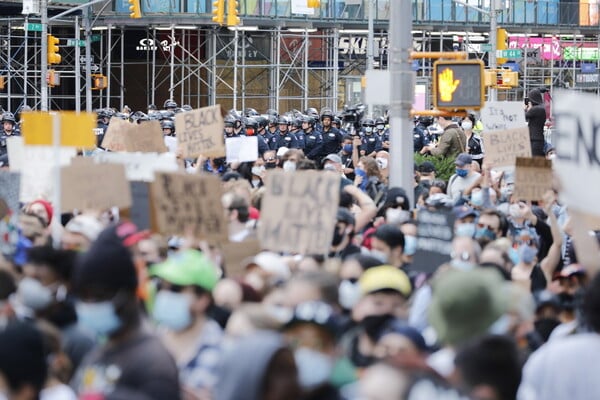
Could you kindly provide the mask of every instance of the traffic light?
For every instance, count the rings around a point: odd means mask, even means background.
[[[307,7],[310,8],[320,8],[320,0],[307,0]]]
[[[5,87],[6,77],[4,76],[0,76],[0,90],[3,90]]]
[[[225,4],[225,0],[217,0],[213,2],[213,8],[212,13],[213,15],[212,20],[220,25],[224,25]]]
[[[48,40],[47,47],[47,56],[48,64],[60,64],[62,59],[61,55],[59,53],[60,49],[59,47],[60,39],[49,34],[47,36]]]
[[[228,6],[227,25],[231,27],[232,26],[238,26],[240,23],[240,19],[238,15],[238,1],[236,0],[228,0]]]
[[[483,74],[484,66],[483,61],[479,60],[439,60],[434,63],[433,70],[433,101],[434,107],[440,110],[452,110],[479,109],[483,107],[485,96],[484,73]]]
[[[496,31],[496,50],[506,50],[508,47],[508,41],[507,32],[506,30],[502,28],[498,28]],[[507,62],[507,58],[497,58],[496,61],[498,65],[503,64]]]
[[[108,84],[108,77],[101,74],[93,74],[91,75],[92,81],[92,90],[102,90],[107,88]]]
[[[142,17],[140,0],[128,0],[130,13],[130,18],[135,19],[143,18]]]
[[[48,86],[51,87],[55,87],[60,85],[60,76],[58,72],[52,69],[48,69],[46,78]]]
[[[518,87],[519,83],[519,79],[518,72],[513,71],[509,69],[492,69],[490,70],[484,70],[484,86],[489,87],[500,89],[508,89],[512,87]]]

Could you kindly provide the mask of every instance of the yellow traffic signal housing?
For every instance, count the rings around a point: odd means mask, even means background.
[[[484,86],[502,89],[507,89],[513,87],[517,87],[519,84],[519,77],[518,72],[513,71],[508,69],[485,69],[484,72]]]
[[[506,30],[502,28],[498,28],[496,31],[496,50],[506,50],[508,47],[508,35]],[[507,58],[497,58],[496,61],[498,65],[503,64],[507,62]]]
[[[310,8],[320,8],[320,0],[307,0],[307,7]]]
[[[142,17],[140,0],[128,0],[130,13],[130,18],[135,19],[143,18]]]
[[[47,60],[49,65],[57,64],[61,64],[62,58],[59,53],[60,49],[59,47],[60,39],[49,34],[47,36]]]
[[[437,60],[433,66],[433,101],[434,107],[440,110],[451,110],[478,109],[482,108],[485,100],[484,69],[484,63],[480,60]]]
[[[220,25],[224,25],[225,15],[225,0],[217,0],[213,2],[213,8],[212,13],[213,15],[212,20]]]
[[[91,75],[92,81],[92,90],[103,90],[107,88],[108,86],[108,77],[101,74],[93,74]]]
[[[6,81],[6,77],[4,76],[0,76],[0,90],[4,90],[5,88]]]
[[[503,80],[503,85],[507,87],[516,87],[519,85],[518,76],[518,72],[513,71],[509,70],[505,70],[501,72]]]
[[[240,25],[240,19],[238,13],[239,5],[237,0],[228,0],[228,6],[227,25],[231,27]]]

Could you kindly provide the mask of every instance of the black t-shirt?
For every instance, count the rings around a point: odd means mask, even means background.
[[[157,337],[139,331],[124,342],[111,347],[105,345],[88,355],[84,360],[73,381],[72,386],[80,398],[103,398],[107,400],[149,400],[180,399],[180,389],[178,377],[178,370],[174,360]]]
[[[543,272],[539,264],[536,264],[532,270],[530,275],[531,283],[531,292],[533,293],[541,290],[545,290],[547,285],[547,281]]]

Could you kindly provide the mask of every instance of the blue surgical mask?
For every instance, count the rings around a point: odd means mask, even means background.
[[[98,302],[78,302],[76,305],[76,310],[79,323],[83,326],[94,332],[98,335],[103,336],[109,335],[117,331],[121,327],[122,322],[116,312],[113,304],[109,299],[108,301]]]
[[[368,126],[369,127],[365,127],[365,133],[369,134],[372,133],[373,129],[372,127]]]
[[[475,192],[471,195],[471,199],[470,201],[472,205],[476,207],[480,207],[483,206],[483,190],[478,190],[480,191]]]
[[[496,233],[492,231],[487,228],[488,227],[485,227],[481,228],[477,228],[476,232],[475,233],[475,239],[483,238],[487,238],[493,241],[494,240],[496,239]]]
[[[328,381],[332,372],[334,364],[332,358],[325,354],[305,347],[301,347],[294,352],[296,364],[298,369],[299,380],[302,388],[313,388]]]
[[[511,260],[511,261],[513,264],[514,265],[518,264],[519,260],[519,255],[516,249],[515,249],[511,247],[508,251],[508,255]]]
[[[17,292],[19,301],[25,306],[32,310],[37,311],[47,308],[53,300],[53,295],[51,289],[43,285],[36,279],[29,277],[24,277],[19,284]]]
[[[460,177],[466,177],[468,173],[468,171],[463,169],[456,168],[455,173]]]
[[[519,246],[518,250],[519,260],[526,264],[531,264],[534,260],[537,254],[537,249],[534,247],[530,246],[526,244],[523,244]]]
[[[160,290],[156,296],[152,315],[156,322],[174,331],[181,331],[190,325],[192,321],[190,310],[190,301],[188,297],[181,293],[176,293],[164,290]]]
[[[388,257],[386,253],[382,251],[374,249],[371,249],[369,253],[370,255],[378,260],[383,264],[386,264],[388,261]]]
[[[476,227],[474,223],[463,223],[456,226],[455,233],[456,236],[465,237],[470,237],[470,238],[474,237],[476,231]]]
[[[343,147],[343,151],[347,153],[351,153],[353,149],[353,148],[352,144],[345,144]]]
[[[408,256],[411,256],[415,254],[417,249],[417,237],[415,236],[409,235],[405,235],[404,254]]]

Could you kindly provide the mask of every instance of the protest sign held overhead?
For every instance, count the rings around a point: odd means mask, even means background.
[[[165,153],[159,154],[155,153],[101,152],[94,155],[92,158],[96,163],[103,163],[121,164],[125,166],[127,179],[131,181],[142,181],[149,182],[153,180],[155,171],[166,172],[176,172],[178,169],[177,161],[175,155],[171,153]]]
[[[555,168],[561,182],[563,199],[569,208],[596,215],[600,215],[598,204],[600,197],[600,147],[600,116],[598,112],[600,101],[595,95],[576,93],[561,91],[555,98],[554,113],[556,120],[556,127],[553,133],[553,143],[556,149]]]
[[[75,209],[88,209],[103,210],[111,207],[126,208],[130,207],[132,203],[130,187],[125,175],[125,166],[114,164],[106,164],[100,168],[91,160],[87,158],[75,158],[69,166],[61,168],[61,208],[63,212],[69,212]]]
[[[125,121],[119,119],[115,119],[116,123],[111,122],[102,143],[102,148],[115,152],[123,152],[162,153],[166,152],[167,148],[164,143],[163,133],[159,121],[145,121],[138,124]]]
[[[501,131],[496,131],[486,132],[483,136],[484,146],[486,151],[485,156],[485,160],[496,168],[499,167],[515,167],[516,157],[531,157],[531,146],[529,136],[529,131],[526,126],[521,128],[509,129]]]
[[[251,257],[259,253],[261,249],[260,242],[255,239],[248,239],[242,242],[232,242],[222,243],[220,247],[221,248],[221,252],[224,258],[226,272],[228,277],[237,278],[243,276],[246,271],[243,262],[248,260]]]
[[[526,122],[523,102],[513,102],[506,101],[502,102],[486,102],[484,107],[481,111],[481,120],[483,124],[485,133],[493,131],[499,131],[527,126],[527,122]]]
[[[149,198],[149,186],[147,182],[139,181],[129,181],[132,199],[132,204],[129,210],[129,219],[141,230],[151,229],[151,214]]]
[[[267,176],[266,190],[262,203],[262,209],[269,212],[263,214],[258,230],[258,234],[262,247],[269,250],[305,254],[328,254],[336,222],[336,216],[339,200],[340,176],[329,172],[303,171],[292,173],[286,173],[282,171],[272,171]]]
[[[535,201],[542,200],[545,193],[552,188],[553,171],[552,170],[552,161],[546,159],[542,157],[526,158],[517,157],[516,161],[515,182],[515,187],[513,195],[514,199]]]
[[[226,138],[226,160],[228,163],[233,162],[249,162],[257,160],[258,156],[258,138],[255,136],[244,136],[238,137]]]
[[[152,226],[155,231],[165,234],[179,234],[190,231],[199,239],[215,240],[219,241],[227,239],[228,230],[221,201],[221,183],[218,177],[211,175],[189,175],[181,173],[161,173],[156,173],[155,180],[150,185],[150,198],[152,214]]]
[[[22,119],[23,119],[22,129],[25,142],[26,145],[55,145],[71,147],[93,148],[96,144],[96,138],[94,132],[96,125],[96,113],[83,113],[63,111],[50,113],[46,112],[29,112],[23,113]],[[59,141],[55,144],[53,133],[55,118],[57,121],[59,130],[58,135]]]
[[[177,114],[175,118],[175,124],[178,143],[184,158],[197,157],[201,155],[207,157],[222,157],[226,155],[223,133],[224,126],[223,111],[220,105],[217,105],[198,109],[188,112]]]
[[[453,236],[454,216],[450,210],[433,210],[421,209],[417,215],[417,249],[414,258],[413,266],[415,270],[428,273],[434,272],[441,265],[449,261],[451,252]]]

